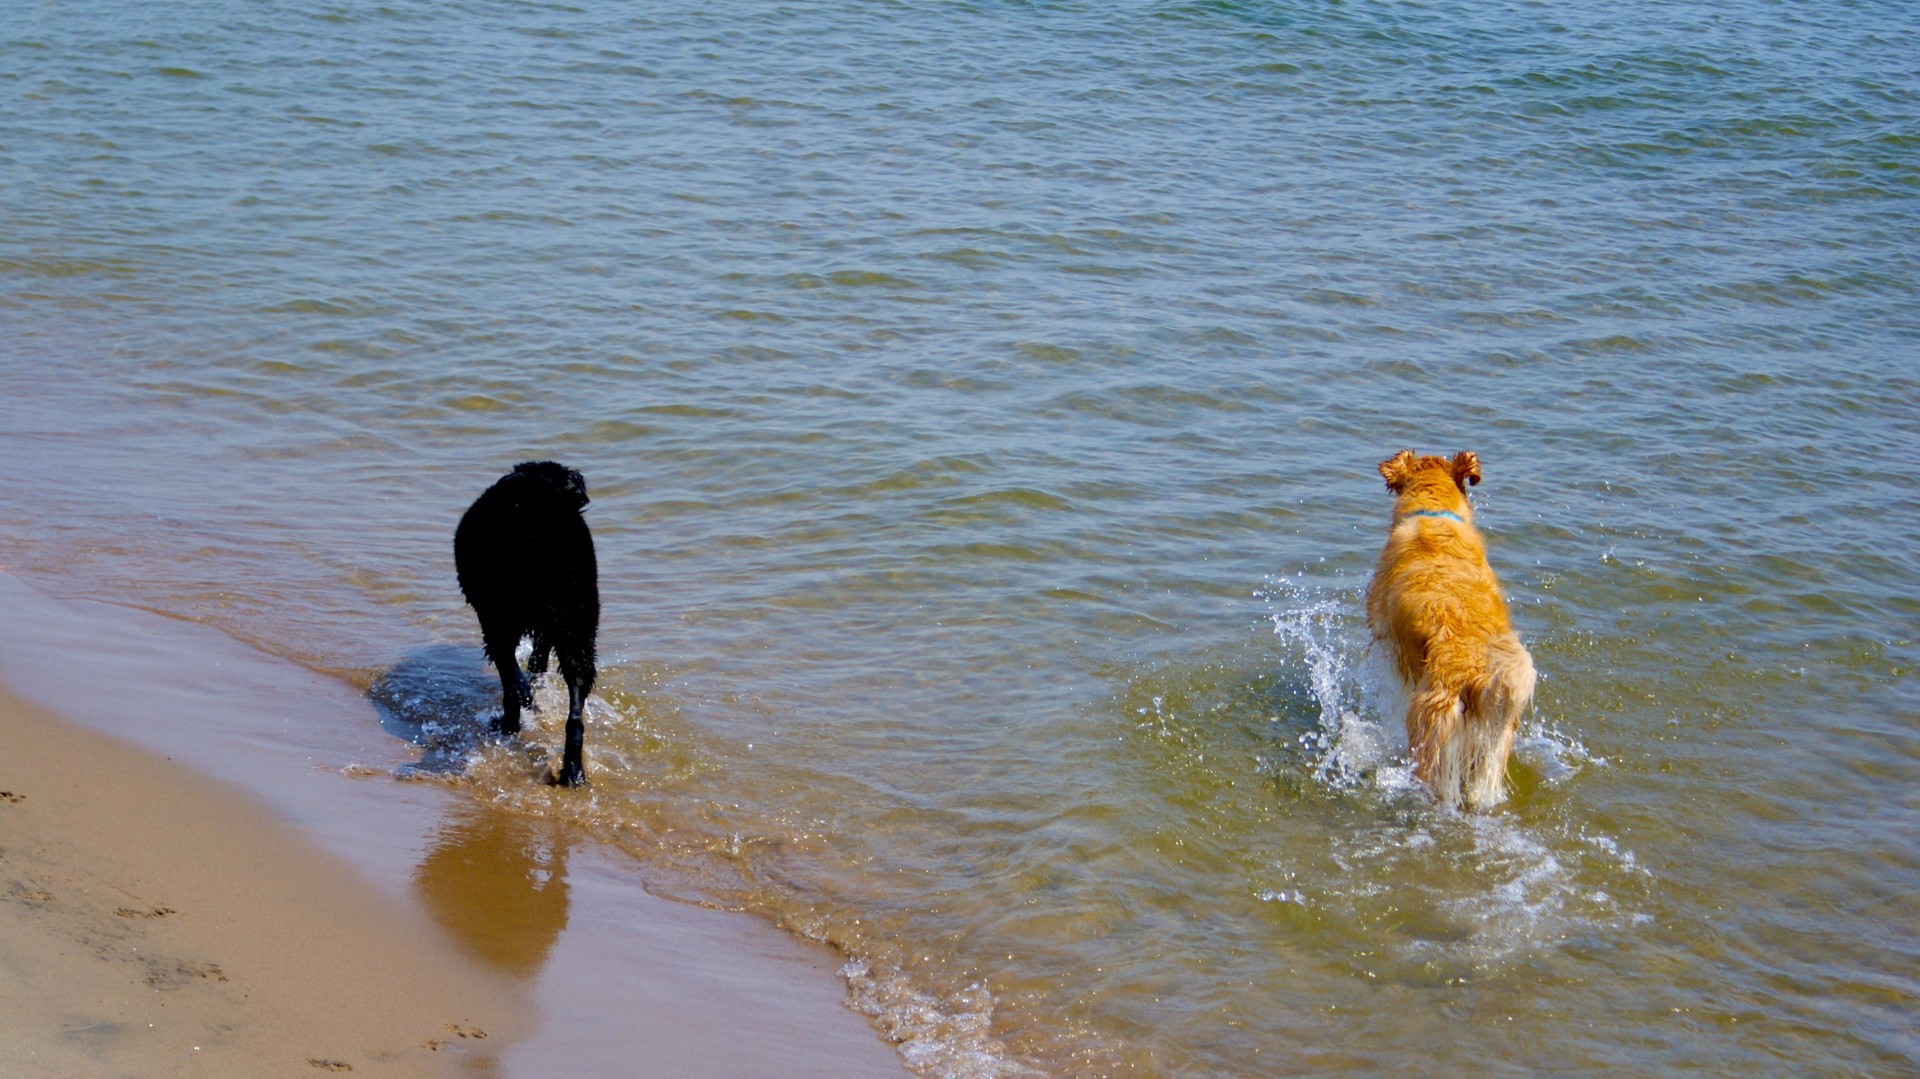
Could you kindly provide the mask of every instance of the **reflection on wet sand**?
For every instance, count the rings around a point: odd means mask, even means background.
[[[413,884],[431,913],[466,950],[508,973],[525,978],[537,972],[568,922],[569,904],[566,876],[567,843],[561,825],[524,819],[485,804],[473,803],[448,815],[413,875]]]

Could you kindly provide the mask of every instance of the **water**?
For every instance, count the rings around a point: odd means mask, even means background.
[[[1906,1074],[1919,1065],[1920,705],[1916,705],[1920,287],[1920,20],[1903,5],[1720,3],[1677,5],[737,4],[697,15],[630,5],[437,2],[391,7],[98,2],[10,7],[0,31],[0,562],[29,578],[194,619],[404,706],[389,730],[424,743],[414,774],[591,834],[682,895],[748,908],[845,951],[851,998],[926,1076],[1633,1072]],[[1372,465],[1402,447],[1482,456],[1475,510],[1544,680],[1521,739],[1512,801],[1484,818],[1442,814],[1411,791],[1391,697],[1369,676],[1359,599],[1389,508]],[[586,473],[603,575],[602,673],[588,728],[590,793],[553,792],[533,781],[558,733],[552,686],[532,750],[473,739],[471,689],[489,678],[451,573],[450,532],[469,499],[514,461],[546,455]]]

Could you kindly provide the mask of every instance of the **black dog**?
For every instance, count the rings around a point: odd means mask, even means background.
[[[478,617],[487,654],[499,672],[503,693],[502,734],[518,734],[521,708],[532,704],[531,688],[515,657],[520,639],[531,635],[534,649],[527,670],[535,675],[546,671],[549,651],[556,651],[569,694],[563,766],[556,781],[568,786],[585,784],[583,707],[596,675],[595,644],[599,614],[596,561],[590,531],[580,512],[589,502],[582,475],[559,464],[547,461],[522,463],[480,495],[461,519],[453,541],[459,587]]]

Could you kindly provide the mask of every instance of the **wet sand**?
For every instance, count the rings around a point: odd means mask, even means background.
[[[836,956],[751,917],[674,902],[649,894],[632,862],[557,823],[516,817],[445,784],[395,781],[391,773],[416,750],[382,731],[370,704],[348,685],[254,651],[204,627],[95,601],[51,599],[3,572],[0,579],[0,773],[0,901],[0,1075],[285,1075],[339,1071],[402,1075],[902,1076],[898,1056],[846,1005]]]

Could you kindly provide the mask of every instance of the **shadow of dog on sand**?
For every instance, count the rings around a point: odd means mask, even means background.
[[[375,678],[367,692],[387,733],[422,747],[422,759],[399,770],[402,777],[425,775],[458,775],[466,772],[468,755],[485,742],[496,739],[501,702],[499,683],[482,648],[437,643],[414,651]]]

